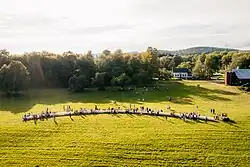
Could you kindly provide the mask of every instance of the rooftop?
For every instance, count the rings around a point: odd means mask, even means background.
[[[174,68],[173,71],[173,73],[189,73],[191,71],[187,68]]]
[[[232,72],[234,72],[239,79],[250,79],[250,69],[233,69]]]

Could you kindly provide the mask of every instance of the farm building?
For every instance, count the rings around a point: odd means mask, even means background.
[[[187,68],[174,68],[172,72],[173,73],[173,77],[178,78],[191,78],[192,76],[192,75],[191,71]]]
[[[250,69],[234,69],[230,72],[227,72],[225,75],[225,85],[231,85],[238,86],[242,85],[246,83],[250,83]]]

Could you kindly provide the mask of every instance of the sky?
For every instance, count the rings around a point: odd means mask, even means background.
[[[250,49],[250,0],[10,0],[1,2],[0,19],[0,48],[4,48],[13,53],[19,53],[45,50],[58,53],[69,51],[81,53],[91,50],[95,53],[101,52],[105,49],[113,50],[121,48],[124,51],[145,51],[149,45],[158,49],[174,50],[197,46],[210,46],[225,47],[243,49]]]

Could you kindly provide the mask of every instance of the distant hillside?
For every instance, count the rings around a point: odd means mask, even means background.
[[[222,51],[239,51],[236,49],[225,48],[211,47],[191,47],[193,48],[189,48],[180,50],[173,51],[163,50],[159,50],[157,51],[161,54],[159,55],[178,55],[182,56],[185,55],[200,54],[205,53],[209,53],[217,51],[221,52]]]

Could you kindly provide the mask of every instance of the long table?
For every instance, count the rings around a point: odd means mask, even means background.
[[[70,112],[54,112],[47,115],[35,114],[21,118],[25,121],[36,120],[43,119],[60,117],[69,116],[89,115],[100,114],[128,114],[145,115],[156,116],[167,117],[171,117],[183,119],[195,119],[200,120],[217,122],[219,120],[217,120],[213,117],[203,116],[199,115],[198,114],[196,118],[192,118],[188,116],[190,115],[183,113],[177,113],[169,112],[171,113],[157,111],[151,112],[153,111],[141,111],[115,110],[85,110],[81,111],[75,112],[68,111]]]

